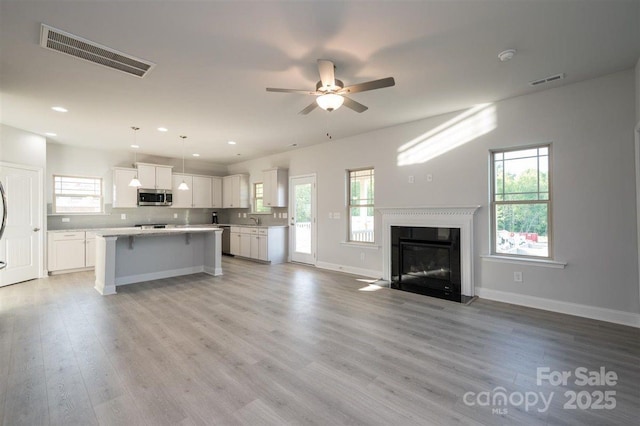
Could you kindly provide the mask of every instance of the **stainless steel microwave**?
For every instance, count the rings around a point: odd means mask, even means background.
[[[172,192],[169,190],[147,189],[138,189],[138,206],[172,206]]]

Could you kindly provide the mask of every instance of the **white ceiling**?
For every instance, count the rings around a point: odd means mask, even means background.
[[[328,141],[327,132],[335,139],[593,77],[633,67],[640,56],[640,1],[439,1],[385,2],[171,1],[2,1],[0,8],[0,57],[1,122],[36,133],[55,132],[57,143],[105,149],[129,150],[134,138],[130,126],[139,126],[138,141],[142,153],[172,157],[181,157],[180,135],[187,135],[186,153],[198,152],[204,161],[227,164],[290,149],[293,143],[304,146]],[[397,86],[353,95],[353,99],[370,107],[362,115],[344,107],[331,113],[317,109],[305,117],[297,113],[315,99],[309,96],[265,92],[266,87],[313,89],[318,78],[316,63],[317,58],[334,60],[337,77],[348,85],[393,75]],[[39,47],[40,24],[42,23],[158,64],[144,80]],[[533,89],[527,82],[557,73],[566,73],[566,80]],[[517,48],[516,58],[501,64],[496,55],[506,48]],[[49,109],[58,104],[70,110],[62,115]],[[170,129],[166,134],[156,131],[159,125]],[[227,145],[228,140],[238,141],[236,146]]]

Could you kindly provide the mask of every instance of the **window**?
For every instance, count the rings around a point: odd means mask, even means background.
[[[53,213],[75,214],[98,213],[103,213],[102,178],[80,177],[54,175],[54,184]]]
[[[492,189],[491,193],[493,246],[492,254],[546,258],[551,258],[551,207],[550,144],[526,149],[492,151],[491,155],[492,175]]]
[[[264,188],[263,183],[259,182],[254,184],[254,199],[253,206],[254,208],[253,213],[271,213],[271,207],[265,207],[263,202],[264,192]]]
[[[348,171],[348,178],[349,182],[348,187],[349,231],[349,241],[354,242],[361,242],[372,243],[375,241],[374,236],[374,168]]]

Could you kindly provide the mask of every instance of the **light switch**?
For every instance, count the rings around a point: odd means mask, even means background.
[[[340,219],[341,215],[340,212],[334,212],[333,217],[334,215],[334,219]]]
[[[282,212],[282,217],[283,219],[287,219],[287,214],[285,211],[283,214]]]
[[[238,216],[238,218],[241,218],[241,214],[239,211]]]
[[[64,217],[60,220],[63,222],[70,222],[70,218],[66,217]]]
[[[413,175],[409,175],[411,176],[408,176],[408,183],[413,184],[415,180]]]
[[[273,215],[274,218],[277,218],[277,213],[274,212]]]
[[[333,213],[331,212],[329,212],[329,219],[333,219]]]
[[[120,217],[121,217],[121,220],[126,220],[126,214],[124,213],[122,213]]]

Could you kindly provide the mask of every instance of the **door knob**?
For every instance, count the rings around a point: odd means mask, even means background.
[[[37,227],[36,227],[32,230],[35,232],[37,232],[41,229]]]

